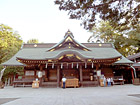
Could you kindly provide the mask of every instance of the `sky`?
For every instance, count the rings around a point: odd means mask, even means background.
[[[14,31],[18,31],[23,41],[26,42],[30,39],[37,39],[40,41],[38,42],[49,43],[56,43],[62,40],[65,34],[68,30],[69,29],[73,34],[75,39],[80,42],[83,43],[87,42],[88,39],[90,35],[93,35],[82,27],[84,26],[80,26],[81,21],[69,19],[68,12],[59,10],[57,5],[54,4],[54,0],[0,0],[0,24],[4,24],[10,26]]]

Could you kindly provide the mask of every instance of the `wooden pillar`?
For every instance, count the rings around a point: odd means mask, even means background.
[[[97,73],[99,69],[99,64],[96,64],[96,76],[97,74]],[[100,84],[99,77],[98,75],[97,78],[98,86]]]
[[[82,87],[83,78],[82,73],[82,65],[80,65],[80,81]]]
[[[48,78],[48,69],[45,70],[46,78]]]
[[[57,66],[57,87],[59,87],[60,83],[60,68],[61,67]]]
[[[39,78],[40,84],[41,87],[42,85],[42,81],[43,73],[41,78]],[[40,71],[43,72],[43,67],[44,66],[40,65]]]
[[[36,74],[36,70],[34,70],[34,76],[35,80],[37,75]]]
[[[50,73],[49,69],[47,69],[47,76],[49,82],[49,77]]]
[[[134,83],[134,74],[133,69],[131,70],[132,78],[133,83],[132,84]]]

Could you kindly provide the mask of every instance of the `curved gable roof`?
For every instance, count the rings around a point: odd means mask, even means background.
[[[49,49],[48,50],[48,51],[52,51],[57,50],[61,48],[62,48],[65,43],[72,43],[76,46],[75,47],[86,51],[90,51],[90,49],[85,46],[74,39],[74,37],[72,33],[68,30],[65,35],[64,38],[65,39],[63,39],[58,43],[54,45],[54,46]]]

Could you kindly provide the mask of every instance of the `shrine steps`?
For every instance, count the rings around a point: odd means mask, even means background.
[[[57,82],[43,82],[41,87],[49,87],[54,88],[52,87],[56,88],[57,86]]]
[[[98,82],[96,81],[84,81],[79,84],[83,87],[94,87],[98,86]]]

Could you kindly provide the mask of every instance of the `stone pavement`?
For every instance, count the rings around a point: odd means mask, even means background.
[[[112,87],[97,87],[71,88],[61,89],[63,88],[45,88],[33,89],[30,87],[24,87],[26,88],[20,87],[15,88],[11,87],[5,87],[4,89],[0,89],[0,102],[3,105],[140,105],[140,86],[128,85],[116,85]],[[5,100],[11,99],[10,101],[4,102],[2,103],[2,100],[6,99]]]

